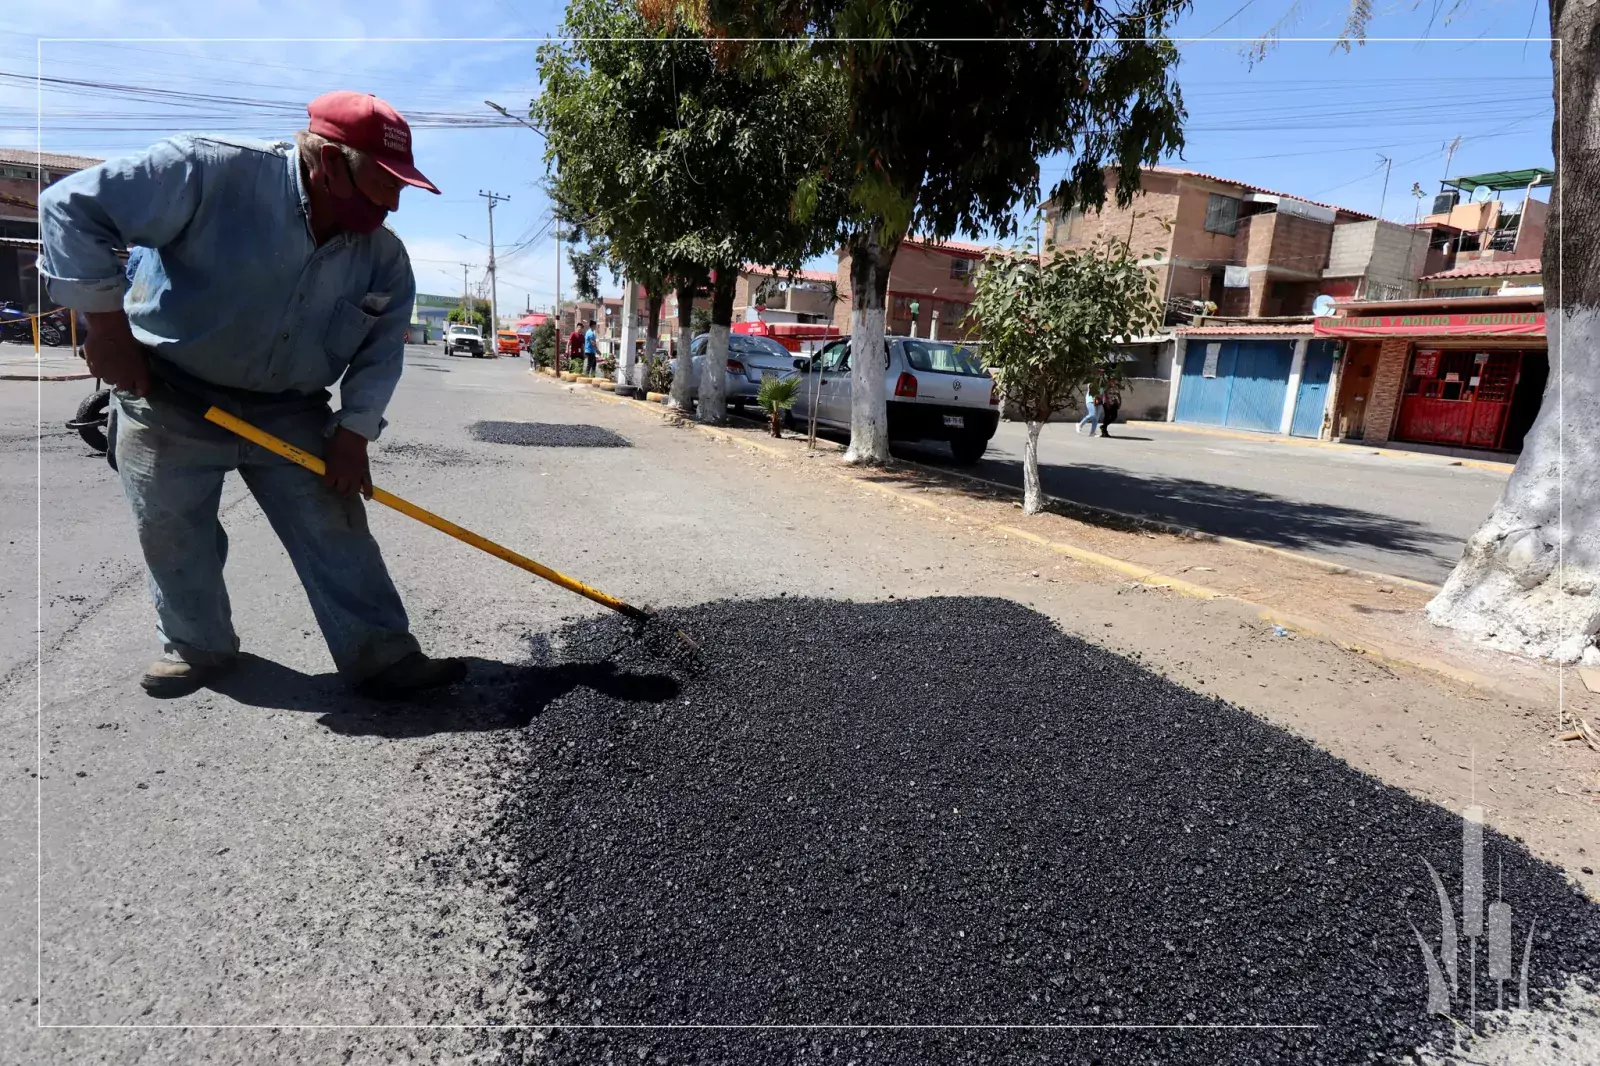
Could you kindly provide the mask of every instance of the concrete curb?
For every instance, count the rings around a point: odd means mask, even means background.
[[[38,374],[27,374],[8,372],[0,372],[0,380],[27,381],[65,381],[88,380],[94,377],[93,373]]]
[[[1495,678],[1376,642],[1357,642],[1335,627],[1321,621],[1294,616],[1237,596],[1156,571],[1137,563],[1107,555],[1001,523],[986,522],[898,488],[869,481],[848,470],[829,470],[838,479],[1000,534],[1022,540],[1085,563],[1107,569],[1152,588],[1165,588],[1187,597],[1208,600],[1227,599],[1256,611],[1261,620],[1296,633],[1318,639],[1392,667],[1406,667],[1456,683],[1521,700],[1528,698],[1526,686]],[[715,439],[728,441],[785,459],[792,453],[720,428],[680,418],[679,422]],[[1337,566],[1283,552],[1290,557],[1327,566]],[[620,405],[626,401],[608,396],[606,401]],[[1410,580],[1378,575],[1387,579],[1409,584]],[[1259,548],[1246,541],[1241,546]],[[1342,567],[1347,572],[1368,573]]]
[[[1392,459],[1427,460],[1441,460],[1446,465],[1457,465],[1508,474],[1514,469],[1514,464],[1495,461],[1456,457],[1428,452],[1414,452],[1374,445],[1335,442],[1292,437],[1269,433],[1256,433],[1182,423],[1145,420],[1126,420],[1125,424],[1132,426],[1147,426],[1221,438],[1343,451],[1347,453],[1365,452]]]

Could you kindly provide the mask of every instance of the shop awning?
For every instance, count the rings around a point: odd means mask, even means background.
[[[1521,312],[1490,312],[1474,314],[1400,314],[1321,318],[1314,323],[1316,336],[1342,338],[1385,337],[1428,337],[1545,336],[1545,314],[1541,311]]]

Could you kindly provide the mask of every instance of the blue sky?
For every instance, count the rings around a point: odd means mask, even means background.
[[[296,107],[325,90],[348,87],[379,93],[405,113],[494,118],[485,99],[522,113],[537,91],[535,41],[450,41],[460,37],[538,37],[558,32],[562,3],[505,0],[285,0],[221,4],[196,0],[85,0],[69,5],[31,4],[0,41],[0,72],[33,76],[40,55],[45,76],[227,99],[147,99],[123,91],[0,80],[0,143],[33,147],[38,106],[43,105],[43,149],[104,157],[133,151],[168,133],[191,130],[264,137],[286,136],[302,123]],[[1421,41],[1372,41],[1345,54],[1322,42],[1282,41],[1262,62],[1250,63],[1247,42],[1276,26],[1281,37],[1334,37],[1344,21],[1344,1],[1221,0],[1197,5],[1180,26],[1182,61],[1178,73],[1190,114],[1185,157],[1172,163],[1289,193],[1411,222],[1414,182],[1432,196],[1445,172],[1445,145],[1460,136],[1451,174],[1550,165],[1551,65],[1548,44],[1525,39],[1549,35],[1545,0],[1466,0],[1452,13],[1452,0],[1377,2],[1373,36],[1426,38]],[[471,283],[485,276],[487,225],[482,189],[511,196],[495,213],[502,310],[548,306],[555,296],[555,248],[538,183],[544,172],[540,137],[522,127],[471,127],[453,118],[415,132],[417,163],[444,191],[440,197],[409,190],[392,222],[409,246],[422,292],[460,293],[463,261]],[[1386,195],[1380,154],[1393,160]],[[1046,181],[1060,171],[1059,161],[1044,161]],[[113,37],[141,40],[101,41],[35,39]],[[317,42],[284,41],[286,37],[346,38]]]

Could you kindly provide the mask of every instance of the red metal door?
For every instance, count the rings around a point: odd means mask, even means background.
[[[1409,441],[1497,449],[1502,446],[1511,399],[1518,377],[1522,353],[1517,351],[1490,352],[1419,350],[1414,354],[1401,405],[1397,438]]]

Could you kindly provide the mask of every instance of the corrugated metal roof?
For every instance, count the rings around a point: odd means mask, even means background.
[[[1178,336],[1230,337],[1241,336],[1308,336],[1314,333],[1314,323],[1252,323],[1248,324],[1223,324],[1173,327],[1172,332]]]
[[[75,171],[99,164],[104,161],[97,158],[51,153],[38,153],[31,149],[0,147],[0,163],[31,166],[40,165],[50,169],[69,170]]]
[[[1542,271],[1542,261],[1538,258],[1517,260],[1487,261],[1474,261],[1452,269],[1423,277],[1424,281],[1465,278],[1539,275]]]
[[[1188,169],[1161,165],[1143,168],[1150,172],[1195,177],[1224,184],[1234,185],[1256,192],[1300,201],[1369,220],[1376,218],[1376,216],[1344,207],[1311,200],[1305,197],[1270,189],[1234,179],[1222,177]]]

